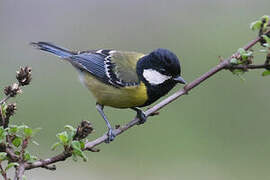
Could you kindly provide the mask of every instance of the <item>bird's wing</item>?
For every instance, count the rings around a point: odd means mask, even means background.
[[[139,59],[144,56],[144,54],[133,52],[127,52],[111,50],[93,50],[89,51],[78,52],[78,54],[70,57],[70,61],[73,65],[82,70],[88,72],[94,76],[98,79],[107,84],[117,87],[136,86],[139,84],[139,80],[138,76],[136,72],[136,64]]]
[[[106,69],[108,70],[110,79],[115,83],[121,86],[135,86],[139,84],[139,78],[136,71],[136,66],[137,62],[140,58],[144,56],[143,54],[134,52],[128,52],[112,51],[106,60]]]

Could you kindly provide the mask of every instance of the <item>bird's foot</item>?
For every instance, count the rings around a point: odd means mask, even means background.
[[[105,143],[109,143],[115,139],[116,135],[113,131],[112,127],[110,130],[109,128],[107,135],[108,137],[105,141]]]
[[[143,111],[138,109],[137,112],[137,117],[139,120],[138,125],[144,124],[146,122],[147,118],[144,112]]]

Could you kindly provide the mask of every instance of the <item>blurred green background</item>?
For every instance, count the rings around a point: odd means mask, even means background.
[[[174,0],[170,1],[154,0],[106,0],[76,0],[48,0],[44,1],[28,0],[23,1],[13,0],[0,0],[0,88],[15,81],[15,71],[21,66],[30,65],[33,69],[33,80],[31,86],[26,87],[23,94],[12,100],[17,102],[18,110],[11,123],[26,124],[32,127],[41,127],[42,131],[35,138],[41,146],[32,145],[31,152],[43,158],[56,154],[49,148],[56,140],[55,134],[63,130],[64,125],[69,124],[75,126],[82,120],[90,120],[97,131],[88,139],[93,139],[101,135],[106,131],[105,124],[95,109],[95,101],[87,90],[79,83],[76,72],[71,65],[52,56],[35,50],[27,44],[32,41],[49,41],[74,50],[82,50],[104,48],[113,48],[121,50],[131,50],[146,53],[159,47],[171,49],[180,58],[183,68],[183,77],[190,82],[218,63],[218,56],[227,57],[257,35],[249,29],[249,23],[266,14],[270,14],[270,0],[229,0],[225,1],[203,0]],[[27,173],[30,180],[61,179],[71,180],[76,179],[115,180],[128,179],[133,180],[142,179],[157,180],[162,179],[239,180],[270,179],[269,170],[270,166],[269,105],[269,78],[260,76],[261,70],[245,73],[245,83],[227,71],[221,72],[198,87],[182,98],[163,109],[160,115],[150,119],[146,124],[132,129],[119,137],[109,145],[100,145],[101,153],[88,153],[89,162],[74,163],[71,159],[57,164],[58,170],[53,172],[42,169],[34,170]],[[105,108],[106,113],[113,124],[124,124],[135,116],[133,111]],[[256,62],[263,62],[265,56],[257,54]],[[180,84],[174,90],[181,88]]]

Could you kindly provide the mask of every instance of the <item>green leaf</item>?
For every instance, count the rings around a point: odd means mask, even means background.
[[[262,75],[262,76],[266,76],[270,75],[270,70],[267,70],[263,72]]]
[[[73,127],[69,125],[66,125],[65,128],[67,130],[68,136],[69,141],[71,141],[75,135],[77,130]]]
[[[30,141],[37,146],[39,146],[39,143],[33,140]]]
[[[268,44],[269,42],[270,44],[270,37],[269,37],[266,35],[262,35],[262,36]]]
[[[23,180],[27,180],[26,176],[24,174],[22,177]]]
[[[239,48],[237,52],[241,55],[242,60],[245,61],[249,58],[248,57],[252,56],[253,52],[251,51],[247,51],[242,48]]]
[[[0,127],[0,142],[1,142],[5,141],[6,133],[4,129],[2,128],[4,127]]]
[[[265,30],[265,27],[266,29],[270,18],[269,17],[268,15],[265,15],[261,17],[260,20],[255,21],[250,24],[250,29],[254,30],[252,31],[259,30],[261,28],[263,21],[264,19],[265,21],[265,22],[263,26],[263,30]]]
[[[239,64],[238,60],[236,58],[232,58],[230,61],[231,64]]]
[[[81,150],[81,145],[79,141],[72,141],[71,146],[74,150],[82,151]]]
[[[266,28],[268,24],[269,20],[269,16],[267,15],[265,15],[261,17],[261,21],[265,20],[264,28]]]
[[[22,125],[18,126],[18,128],[19,130],[24,129],[29,127],[25,125]]]
[[[10,125],[10,126],[8,130],[9,133],[14,134],[18,131],[18,126],[16,125]]]
[[[7,159],[7,153],[5,152],[0,152],[0,161],[3,161]]]
[[[80,141],[80,148],[83,149],[85,148],[85,142],[84,141]]]
[[[254,31],[260,29],[262,22],[261,20],[259,20],[252,22],[250,25],[250,29]]]
[[[22,138],[20,137],[15,137],[12,142],[12,143],[15,147],[19,147],[22,143]]]
[[[242,48],[239,48],[237,52],[241,55],[247,52]]]
[[[67,126],[63,127],[67,130],[69,130],[73,132],[76,132],[76,130],[73,126],[69,125],[65,125]]]
[[[1,105],[3,116],[6,116],[6,111],[7,107],[8,107],[6,103],[5,102]]]
[[[24,159],[25,161],[29,161],[31,158],[31,156],[29,152],[27,150],[24,154]]]
[[[87,158],[81,149],[81,143],[78,141],[72,141],[71,146],[73,149],[73,153],[77,156],[81,157],[84,161],[87,161]]]
[[[6,171],[11,168],[17,166],[19,166],[19,164],[15,162],[10,162],[12,163],[9,163],[5,169],[5,171]]]
[[[51,147],[51,150],[54,150],[60,145],[62,144],[59,142],[54,143]]]
[[[248,57],[252,55],[254,53],[251,51],[245,51],[247,52],[243,53],[243,56],[247,56]]]
[[[60,141],[63,145],[67,145],[69,141],[68,135],[66,131],[63,132],[59,133],[58,132],[57,136]]]
[[[20,151],[15,151],[14,153],[19,156],[20,155]]]
[[[88,159],[84,153],[82,151],[81,156],[84,162],[88,161]]]
[[[73,161],[77,162],[78,160],[78,158],[76,154],[74,153],[72,153],[72,157]]]
[[[31,155],[30,161],[34,161],[38,160],[38,157],[36,156]]]
[[[33,129],[28,127],[25,127],[24,130],[24,135],[27,137],[31,137],[33,133]]]
[[[22,130],[24,134],[25,137],[30,137],[34,136],[34,134],[41,130],[41,128],[37,128],[33,129],[25,125],[22,125],[18,126],[12,126],[9,130],[9,132],[14,134],[18,132],[20,130]]]
[[[264,46],[269,48],[270,46],[270,37],[269,37],[266,35],[262,35],[262,36],[266,42],[267,43],[263,44]]]
[[[38,159],[37,157],[32,155],[27,151],[26,151],[24,155],[24,160],[29,162],[33,162]]]
[[[261,17],[261,20],[266,19],[266,22],[269,22],[269,18],[270,20],[269,15],[265,15]]]

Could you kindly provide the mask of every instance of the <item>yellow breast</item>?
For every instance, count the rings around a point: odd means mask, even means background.
[[[124,108],[135,107],[143,105],[147,100],[147,92],[145,84],[141,82],[142,83],[138,86],[123,87],[117,88],[105,84],[98,80],[94,77],[88,73],[84,73],[84,83],[87,88],[91,91],[99,104],[107,106],[110,106],[118,108]]]

